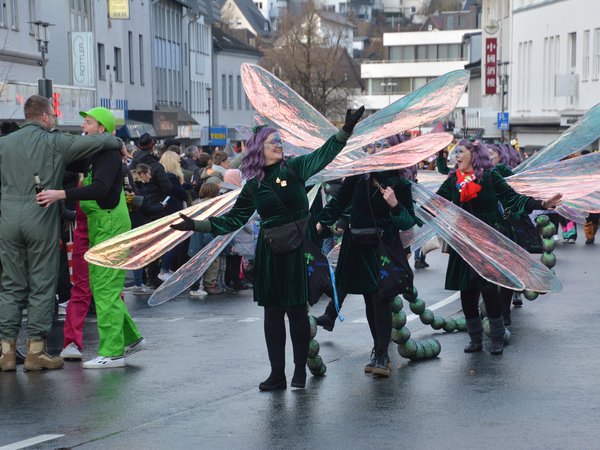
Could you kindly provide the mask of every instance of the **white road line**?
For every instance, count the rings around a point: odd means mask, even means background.
[[[172,322],[176,322],[182,320],[184,320],[184,318],[173,318],[175,319],[171,319],[167,320],[167,322],[172,323]]]
[[[197,322],[202,323],[219,323],[224,321],[224,318],[220,317],[216,317],[214,318],[209,318],[197,320]]]
[[[16,450],[21,449],[38,444],[44,442],[52,440],[57,439],[64,436],[64,434],[45,434],[36,437],[14,443],[0,447],[0,450]]]
[[[460,292],[456,292],[450,296],[432,305],[428,309],[434,311],[443,307],[451,303],[460,298]],[[409,314],[407,317],[407,322],[412,321],[420,317],[414,314]],[[367,323],[367,318],[362,318],[351,321],[351,323]]]
[[[236,321],[239,323],[250,323],[261,320],[261,318],[251,317],[249,318],[243,319]]]

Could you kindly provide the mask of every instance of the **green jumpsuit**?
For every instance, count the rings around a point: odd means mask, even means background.
[[[37,122],[26,122],[21,129],[0,139],[0,171],[1,187],[0,210],[0,257],[4,271],[2,275],[2,290],[0,294],[0,333],[4,339],[16,339],[21,326],[23,308],[28,307],[28,335],[30,339],[44,339],[51,332],[59,265],[60,227],[59,216],[60,204],[55,204],[43,209],[35,201],[34,173],[38,173],[46,189],[61,189],[65,167],[77,159],[88,157],[102,150],[118,150],[122,144],[120,140],[108,134],[91,136],[67,135],[56,131],[52,132]]]

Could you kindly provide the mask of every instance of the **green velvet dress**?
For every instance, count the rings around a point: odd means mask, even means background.
[[[274,164],[264,168],[265,177],[260,184],[254,179],[249,180],[243,188],[233,208],[225,215],[210,218],[212,234],[223,235],[241,228],[257,210],[261,218],[261,230],[258,237],[255,256],[254,299],[261,306],[297,306],[306,304],[308,297],[308,287],[306,269],[301,248],[286,254],[278,254],[272,251],[265,241],[263,230],[292,222],[292,219],[282,206],[282,201],[295,220],[307,218],[309,206],[304,181],[319,172],[333,160],[345,145],[344,132],[339,132],[336,136],[332,137],[320,148],[309,154],[289,159],[285,164]],[[314,228],[309,227],[308,238],[315,239]],[[293,170],[294,174],[290,173],[289,167]],[[277,197],[273,191],[275,190],[281,201]]]
[[[375,248],[356,246],[352,241],[349,228],[368,228],[376,226],[383,229],[383,241],[389,245],[402,248],[401,244],[397,246],[400,240],[399,231],[409,229],[416,223],[412,198],[410,182],[398,176],[397,171],[373,173],[369,179],[363,175],[346,179],[339,191],[323,210],[318,219],[324,225],[332,225],[349,206],[350,218],[350,225],[344,232],[336,272],[336,284],[341,295],[349,294],[367,294],[377,291],[379,278],[378,258]],[[399,203],[394,209],[390,208],[377,187],[373,185],[373,178],[382,186],[393,188]],[[371,198],[372,214],[368,204],[367,196]]]
[[[529,212],[534,209],[542,209],[541,201],[516,193],[506,182],[496,169],[490,169],[485,171],[481,180],[477,181],[482,187],[476,198],[464,203],[460,202],[460,193],[457,187],[457,178],[455,173],[451,173],[436,193],[457,205],[499,231],[506,234],[506,230],[502,216],[498,207],[498,201],[502,204],[504,208],[518,213]],[[451,248],[446,275],[445,288],[449,290],[463,290],[478,287],[481,279],[462,258]]]

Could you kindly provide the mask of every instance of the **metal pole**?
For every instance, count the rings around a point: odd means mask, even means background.
[[[501,107],[502,117],[505,110],[505,105],[504,101],[505,93],[505,77],[503,72],[502,70],[501,77]],[[501,128],[501,143],[504,144],[505,138],[505,130]]]

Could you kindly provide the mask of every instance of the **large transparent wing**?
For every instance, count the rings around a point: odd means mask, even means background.
[[[600,103],[585,113],[584,116],[556,139],[529,158],[525,160],[514,169],[515,172],[522,172],[531,168],[557,161],[569,155],[577,152],[590,144],[600,137]]]
[[[237,234],[241,229],[223,236],[217,236],[207,245],[183,265],[166,281],[155,291],[148,300],[148,305],[153,306],[159,305],[173,298],[184,291],[198,280],[229,243]]]
[[[519,246],[475,217],[467,213],[457,206],[417,184],[413,184],[413,199],[421,206],[414,209],[418,218],[424,221],[458,252],[465,261],[484,279],[507,288],[520,291],[525,289],[540,292],[559,292],[562,288],[561,284],[551,271]]]
[[[397,169],[412,166],[434,154],[448,145],[453,139],[452,135],[445,133],[430,133],[409,140],[369,156],[363,152],[360,159],[342,163],[336,160],[322,171],[310,178],[306,183],[309,184],[365,173]]]
[[[418,126],[432,122],[451,113],[463,94],[469,79],[468,71],[461,70],[448,73],[434,80],[358,123],[350,140],[337,159],[340,163],[346,163],[359,158],[362,147],[373,142]],[[319,147],[337,130],[327,119],[284,83],[272,74],[259,66],[248,64],[242,64],[241,73],[244,88],[250,101],[259,114],[265,119],[264,123],[273,126],[279,130],[284,140],[294,146],[315,149]]]
[[[178,231],[170,228],[170,224],[180,221],[179,212],[177,212],[127,232],[96,245],[85,254],[85,259],[89,262],[100,266],[133,270],[142,268],[152,261],[161,256],[189,237],[193,233],[189,231]],[[232,207],[239,194],[239,189],[179,211],[198,220],[225,213]]]
[[[563,201],[569,201],[584,197],[598,190],[600,183],[600,153],[592,153],[561,161],[532,168],[524,172],[507,177],[506,181],[520,194],[544,199],[558,193],[563,193]]]

